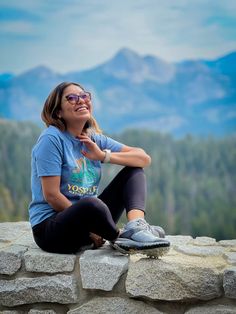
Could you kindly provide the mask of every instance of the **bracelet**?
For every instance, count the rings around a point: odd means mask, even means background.
[[[104,163],[109,163],[110,161],[111,154],[111,150],[107,149],[104,149],[103,152],[105,152],[105,156],[103,161],[101,162]]]

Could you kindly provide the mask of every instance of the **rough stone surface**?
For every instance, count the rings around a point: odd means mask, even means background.
[[[27,231],[14,241],[15,244],[27,246],[30,250],[30,248],[35,248],[35,249],[39,248],[35,242],[34,243],[33,235],[31,230]]]
[[[0,249],[0,274],[3,274],[10,275],[14,274],[20,269],[21,265],[21,257],[23,253],[27,250],[27,247],[18,245],[11,245]]]
[[[66,255],[47,253],[38,248],[34,241],[29,223],[24,221],[16,223],[0,223],[0,313],[11,314],[76,313],[131,313],[163,313],[168,314],[201,313],[205,314],[220,313],[236,313],[235,259],[236,245],[236,239],[217,242],[213,238],[205,237],[198,237],[194,239],[190,236],[166,236],[171,242],[171,247],[169,253],[157,260],[147,258],[140,254],[125,256],[107,246],[98,250],[80,251],[76,255],[70,254]]]
[[[30,231],[30,226],[28,222],[4,222],[6,223],[1,223],[0,242],[5,243],[10,243],[11,241],[19,239],[19,238],[25,234],[25,233]]]
[[[223,284],[224,289],[226,297],[236,299],[236,267],[231,267],[233,268],[229,268],[224,271]]]
[[[186,314],[235,314],[236,312],[236,306],[224,305],[212,305],[210,306],[201,306],[193,308],[184,313]]]
[[[25,312],[21,311],[0,311],[0,314],[22,314]]]
[[[175,236],[169,235],[165,237],[170,241],[171,245],[171,246],[180,245],[185,245],[189,243],[193,240],[192,236],[187,236],[177,235]]]
[[[197,237],[190,242],[194,245],[205,246],[216,245],[217,243],[215,239],[210,237]]]
[[[128,270],[128,264],[129,260],[127,256],[122,255],[118,252],[107,247],[99,250],[90,250],[86,251],[81,255],[80,260],[80,268],[82,283],[83,288],[88,289],[99,289],[107,291],[111,291],[119,279],[122,274]]]
[[[193,266],[183,263],[179,264],[174,262],[169,262],[162,260],[142,259],[136,262],[130,263],[126,283],[126,291],[134,297],[147,297],[153,300],[166,300],[170,301],[185,300],[192,300],[196,299],[201,300],[208,300],[222,296],[221,281],[222,281],[221,277],[217,272],[210,268],[193,265]]]
[[[125,299],[118,297],[101,297],[99,298],[95,298],[87,303],[75,309],[68,312],[68,314],[92,314],[90,313],[97,314],[105,313],[126,314],[138,314],[142,313],[149,314],[160,314],[164,313],[159,311],[153,307],[146,304],[144,302],[127,299]]]
[[[30,314],[55,314],[57,313],[53,310],[40,310],[32,309],[27,313]]]
[[[45,276],[33,278],[19,278],[11,280],[0,280],[0,305],[11,307],[23,304],[28,304],[40,302],[55,302],[64,304],[71,303],[76,303],[78,300],[78,291],[76,282],[74,277],[69,275],[57,275],[53,276]]]
[[[0,314],[22,314],[25,312],[21,311],[15,311],[7,310],[5,311],[0,311]]]
[[[236,239],[231,239],[233,240],[223,240],[219,241],[219,244],[222,246],[229,246],[236,247]]]
[[[57,254],[45,252],[40,249],[31,249],[24,254],[24,258],[25,266],[26,270],[30,272],[39,272],[50,273],[69,272],[73,271],[76,259],[76,255],[62,254]]]
[[[236,252],[227,252],[229,253],[225,253],[224,256],[229,264],[236,265]]]
[[[222,247],[204,246],[200,246],[200,247],[193,245],[183,245],[181,246],[177,246],[176,249],[179,252],[190,255],[201,256],[214,256],[221,255],[224,253],[225,249]]]

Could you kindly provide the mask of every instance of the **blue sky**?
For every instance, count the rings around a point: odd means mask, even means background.
[[[175,62],[187,59],[196,59],[200,58],[213,59],[236,50],[236,0],[118,0],[20,0],[1,0],[0,5],[0,73],[7,72],[18,74],[39,65],[45,65],[60,73],[91,68],[109,59],[120,49],[126,47],[134,50],[142,55],[151,54],[170,62]]]

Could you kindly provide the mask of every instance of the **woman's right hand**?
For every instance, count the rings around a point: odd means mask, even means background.
[[[103,161],[105,157],[105,152],[102,151],[95,142],[93,142],[91,138],[86,135],[80,135],[78,137],[82,143],[86,146],[87,150],[88,151],[83,150],[82,153],[86,158],[93,160],[98,160]]]
[[[90,237],[94,243],[94,247],[97,248],[101,247],[105,242],[105,240],[100,236],[94,233],[90,232]]]

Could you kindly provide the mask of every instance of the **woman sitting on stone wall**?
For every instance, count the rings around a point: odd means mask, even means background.
[[[102,134],[95,119],[92,115],[92,109],[91,94],[78,84],[65,82],[58,85],[50,94],[46,100],[42,113],[42,118],[47,127],[42,133],[32,151],[32,201],[29,207],[30,220],[35,240],[39,247],[46,251],[60,253],[74,253],[87,244],[94,244],[97,248],[104,243],[104,239],[109,240],[113,247],[123,253],[141,252],[156,257],[168,251],[170,243],[164,237],[164,232],[162,228],[157,226],[150,226],[144,219],[145,211],[146,183],[143,167],[150,165],[151,159],[141,148],[131,147],[120,143]],[[99,196],[98,187],[101,175],[101,163],[110,163],[125,166]],[[119,230],[116,224],[125,209],[128,221],[123,230]]]

